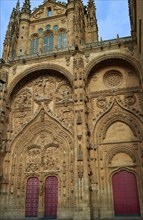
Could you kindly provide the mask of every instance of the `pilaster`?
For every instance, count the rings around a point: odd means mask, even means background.
[[[75,174],[74,181],[75,201],[74,220],[78,220],[83,219],[87,220],[90,219],[89,195],[89,188],[88,167],[88,162],[87,157],[88,159],[87,146],[87,131],[86,114],[85,91],[84,74],[83,76],[84,64],[83,55],[79,53],[77,53],[74,57],[73,63],[74,69],[74,98],[75,104],[74,108],[75,114],[75,122],[74,120],[75,126],[74,132],[75,158]]]

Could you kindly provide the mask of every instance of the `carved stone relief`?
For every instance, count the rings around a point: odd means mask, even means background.
[[[56,84],[55,79],[54,77],[50,76],[42,76],[40,77],[34,81],[34,100],[36,101],[40,101],[45,99],[46,100],[49,102],[53,99],[53,93],[55,89]]]
[[[109,87],[115,87],[119,86],[122,82],[123,75],[122,77],[122,75],[119,71],[115,70],[116,71],[113,70],[111,71],[106,72],[103,79],[106,86],[107,85]]]
[[[32,95],[29,89],[25,89],[21,91],[17,96],[14,101],[14,110],[18,110],[29,109],[32,107]]]
[[[33,138],[33,143],[44,146],[49,144],[53,142],[53,136],[51,132],[43,131],[40,132],[40,133],[36,135],[37,136]]]
[[[72,90],[71,89],[68,85],[64,84],[66,85],[61,85],[58,89],[56,93],[56,103],[65,103],[71,101],[73,101],[72,96]]]
[[[26,171],[29,172],[33,172],[38,171],[42,168],[40,166],[41,164],[41,160],[40,155],[41,153],[39,148],[34,146],[27,152],[27,157],[26,162],[27,160],[26,167]]]
[[[21,88],[13,97],[12,108],[12,112],[13,116],[11,122],[14,127],[14,129],[25,124],[27,120],[32,119],[32,118],[39,107],[43,102],[46,107],[48,112],[48,110],[50,110],[53,116],[58,119],[60,116],[60,121],[65,123],[65,122],[72,126],[73,112],[73,97],[72,90],[71,86],[67,80],[64,76],[54,75],[51,73],[48,74],[44,72],[43,73],[39,75],[35,78],[33,79],[27,80],[26,84],[23,86]],[[41,115],[41,119],[42,121],[42,117]]]
[[[8,71],[3,68],[2,72],[1,70],[0,73],[0,82],[5,83],[7,82],[8,76]]]
[[[124,97],[125,105],[126,103],[129,107],[129,105],[133,105],[136,101],[136,99],[133,93],[129,93],[131,94],[125,94],[125,99]]]
[[[60,170],[61,168],[61,164],[62,162],[61,157],[62,159],[61,154],[62,151],[63,153],[62,149],[57,146],[52,146],[52,145],[48,147],[47,147],[45,151],[43,157],[42,155],[43,161],[43,169],[46,170]]]

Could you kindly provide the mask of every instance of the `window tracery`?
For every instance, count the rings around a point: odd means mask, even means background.
[[[32,39],[31,42],[31,54],[34,54],[38,52],[39,41],[38,37],[36,37]]]
[[[58,49],[66,48],[66,32],[64,31],[60,31],[58,34]]]

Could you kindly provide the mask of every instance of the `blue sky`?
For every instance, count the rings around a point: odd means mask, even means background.
[[[129,11],[128,13],[128,0],[95,0],[97,18],[99,31],[99,40],[101,36],[103,40],[111,39],[116,38],[116,37],[118,33],[120,37],[129,36],[130,34]],[[2,55],[3,42],[4,40],[6,31],[10,16],[13,7],[15,7],[17,0],[0,0],[0,58]],[[43,0],[31,0],[31,9],[38,6],[38,5],[42,4]],[[24,0],[20,0],[20,3],[22,7]],[[83,1],[85,5],[87,4],[87,0],[83,0]]]

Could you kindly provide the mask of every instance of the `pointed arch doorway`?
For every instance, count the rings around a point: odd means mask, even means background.
[[[136,177],[133,173],[123,170],[113,175],[112,180],[113,192],[114,208],[115,212],[115,216],[140,216],[140,209],[138,191]]]
[[[50,176],[46,178],[45,183],[45,217],[52,219],[55,219],[57,216],[58,197],[58,180],[56,176]]]

